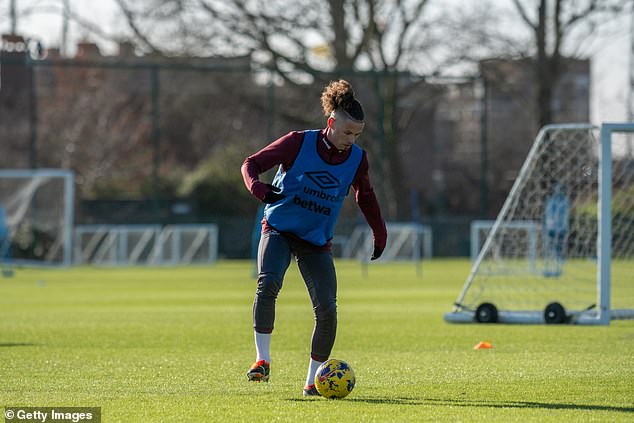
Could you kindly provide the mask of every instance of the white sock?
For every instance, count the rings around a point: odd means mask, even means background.
[[[309,364],[307,377],[305,385],[306,387],[315,383],[314,380],[316,372],[318,368],[323,362],[316,361],[311,358]]]
[[[270,349],[271,333],[259,333],[254,331],[255,339],[256,352],[257,356],[255,361],[264,360],[270,363],[271,359],[270,358]]]

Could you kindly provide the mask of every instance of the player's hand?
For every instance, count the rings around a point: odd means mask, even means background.
[[[262,202],[269,204],[272,204],[285,198],[286,198],[286,196],[282,194],[280,194],[281,190],[280,188],[275,186],[271,184],[266,184],[269,189],[269,190],[263,199]]]
[[[382,254],[384,250],[384,248],[380,248],[377,246],[375,246],[371,257],[371,261],[373,261],[381,257]]]

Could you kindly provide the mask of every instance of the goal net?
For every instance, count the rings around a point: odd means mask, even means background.
[[[608,324],[611,319],[634,318],[634,190],[634,157],[629,133],[634,133],[634,124],[604,124],[600,131],[592,125],[569,124],[547,126],[540,131],[514,184],[496,220],[490,227],[452,312],[444,316],[450,322],[557,323]]]
[[[74,180],[72,172],[64,170],[46,169],[42,170],[0,170],[0,262],[4,265],[70,265],[73,219],[74,189]]]

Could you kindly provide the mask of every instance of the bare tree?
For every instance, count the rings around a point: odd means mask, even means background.
[[[380,158],[377,182],[390,207],[389,214],[394,217],[406,217],[408,193],[399,148],[401,132],[412,122],[401,111],[401,100],[415,89],[426,84],[422,74],[438,73],[454,57],[435,53],[440,50],[449,51],[443,40],[441,15],[432,13],[429,0],[329,0],[325,2],[272,0],[265,2],[242,0],[148,0],[142,1],[116,0],[125,16],[134,41],[141,50],[152,54],[171,55],[211,55],[218,56],[253,55],[256,64],[288,84],[301,84],[310,81],[321,83],[326,79],[349,75],[372,114],[365,139],[372,138],[373,144],[369,146]],[[430,100],[421,94],[419,99]]]
[[[627,6],[630,0],[512,0],[515,9],[523,21],[531,31],[534,44],[532,51],[526,52],[535,57],[535,74],[538,87],[536,103],[539,127],[553,122],[553,113],[552,109],[553,89],[562,72],[562,58],[565,50],[571,55],[580,48],[580,43],[586,42],[588,34],[592,34],[598,27],[607,23]]]

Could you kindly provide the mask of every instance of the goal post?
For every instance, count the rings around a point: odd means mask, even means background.
[[[531,271],[535,271],[536,267],[538,234],[540,230],[539,223],[532,221],[512,221],[505,223],[505,228],[511,234],[518,237],[525,238],[527,245],[526,263],[527,267]],[[480,250],[484,241],[494,225],[495,220],[473,220],[470,226],[470,254],[472,263],[476,261]]]
[[[608,324],[611,320],[634,318],[634,173],[634,159],[631,135],[634,131],[634,123],[624,124],[603,124],[600,128],[589,124],[562,124],[545,126],[538,134],[508,196],[479,251],[452,311],[444,317],[449,322],[551,323]]]
[[[616,134],[634,134],[634,123],[604,123],[601,127],[601,149],[599,165],[599,198],[598,215],[599,223],[597,247],[599,249],[597,277],[598,281],[599,313],[596,319],[602,324],[609,324],[610,320],[625,319],[634,319],[634,303],[630,303],[630,308],[612,308],[611,297],[613,276],[612,272],[613,252],[619,261],[629,261],[628,274],[624,277],[629,279],[630,288],[634,287],[634,204],[634,155],[631,136],[623,140],[627,145],[624,151],[614,151],[613,139]],[[622,163],[613,160],[615,153],[623,154]],[[615,182],[618,190],[617,195],[612,196],[615,189]],[[620,242],[621,237],[630,237],[624,242]],[[620,243],[614,245],[617,236]],[[616,181],[614,175],[618,175]]]
[[[69,266],[72,261],[72,236],[74,216],[74,176],[71,171],[60,169],[2,169],[0,173],[0,238],[1,250],[0,261],[3,265],[52,266]]]
[[[413,222],[385,222],[388,236],[386,245],[381,257],[372,262],[376,264],[397,262],[414,264],[417,277],[422,277],[422,260],[430,260],[433,255],[433,234],[431,226]],[[335,237],[333,244],[338,246],[341,250],[341,257],[348,259],[356,258],[361,265],[362,275],[367,276],[369,263],[374,249],[374,240],[372,231],[366,224],[355,226],[350,236],[342,237]]]
[[[398,261],[404,261],[419,262],[424,259],[428,260],[432,258],[433,233],[430,226],[418,223],[402,222],[387,222],[386,227],[388,234],[386,246],[381,257],[375,263],[384,263]],[[337,241],[342,244],[342,258],[355,258],[362,263],[368,261],[373,251],[373,235],[371,229],[365,224],[356,227],[350,236]]]

